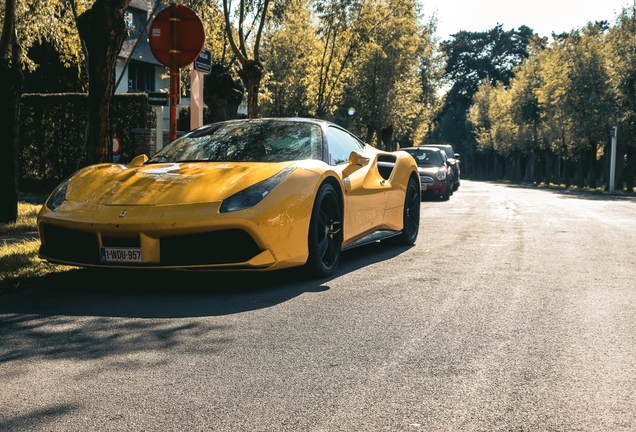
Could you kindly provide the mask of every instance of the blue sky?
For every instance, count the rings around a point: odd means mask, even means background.
[[[501,23],[505,31],[524,25],[531,27],[541,36],[550,36],[552,31],[559,33],[582,27],[589,21],[607,20],[613,22],[617,12],[624,6],[632,5],[634,1],[624,0],[538,0],[531,1],[493,0],[477,1],[473,0],[420,0],[425,16],[429,17],[436,11],[438,18],[438,30],[437,35],[442,39],[448,39],[449,35],[460,30],[475,31],[481,31],[490,29]]]

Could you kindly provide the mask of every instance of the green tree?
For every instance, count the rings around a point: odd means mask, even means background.
[[[24,78],[23,69],[32,71],[39,67],[29,56],[32,47],[43,42],[50,44],[57,50],[61,62],[69,67],[81,64],[81,47],[71,10],[66,2],[57,0],[47,1],[38,1],[34,0],[24,1],[8,0],[0,4],[0,20],[2,24],[2,35],[0,39],[0,99],[3,115],[0,121],[4,133],[0,138],[0,151],[3,156],[0,160],[0,222],[13,222],[17,216],[17,187],[19,104]]]
[[[290,2],[285,10],[279,12],[271,22],[267,29],[263,52],[268,71],[267,92],[261,106],[262,113],[267,116],[315,116],[319,62],[318,54],[319,50],[318,30],[312,19],[311,4],[308,0],[296,0]]]
[[[473,32],[461,31],[453,35],[451,40],[442,42],[441,49],[447,59],[445,77],[451,85],[446,95],[443,106],[435,121],[435,129],[429,134],[428,141],[446,142],[452,144],[464,154],[472,154],[473,150],[467,147],[472,141],[471,129],[466,117],[474,95],[483,80],[488,79],[492,84],[501,83],[507,87],[514,74],[514,68],[522,63],[528,55],[528,46],[534,35],[533,29],[523,26],[505,32],[500,24],[494,28],[485,32]]]
[[[543,137],[547,146],[557,156],[556,182],[560,184],[562,180],[569,184],[570,176],[567,170],[568,165],[567,161],[573,157],[574,127],[569,111],[568,96],[571,84],[572,65],[567,61],[564,39],[558,37],[548,48],[536,54],[536,63],[542,65],[538,71],[540,78],[540,84],[536,90],[537,102],[541,108],[540,112]],[[563,158],[565,163],[560,163]]]
[[[513,103],[511,93],[501,83],[491,84],[490,80],[485,80],[474,95],[474,102],[468,113],[468,120],[472,126],[479,151],[487,155],[485,168],[480,171],[486,174],[492,173],[496,178],[506,177],[510,168],[509,164],[505,163],[515,150],[515,144],[518,138],[518,125],[514,120],[512,109]],[[491,160],[493,168],[489,166]]]
[[[85,151],[83,151],[83,164],[93,164],[109,161],[111,144],[109,117],[111,97],[114,93],[115,75],[115,69],[118,55],[128,32],[124,17],[124,13],[131,0],[96,0],[91,7],[79,15],[77,19],[77,26],[80,36],[85,43],[88,55],[89,87],[89,99],[88,128]]]
[[[611,87],[616,103],[616,119],[619,130],[619,161],[625,158],[626,162],[625,182],[628,191],[633,191],[635,185],[636,157],[636,70],[634,66],[636,62],[636,2],[631,7],[623,9],[619,15],[616,24],[610,31],[608,35],[608,48],[607,64]],[[622,187],[622,182],[616,186]]]
[[[18,197],[18,149],[19,111],[23,80],[20,62],[21,47],[19,43],[15,26],[15,1],[7,0],[4,8],[3,27],[0,39],[0,102],[3,106],[4,115],[0,116],[0,126],[4,132],[0,138],[0,153],[2,157],[0,161],[0,223],[11,223],[17,220],[18,211],[17,207]],[[11,55],[7,58],[9,51]]]
[[[524,63],[515,69],[515,76],[510,80],[509,91],[511,101],[510,110],[512,121],[518,129],[512,151],[511,170],[510,178],[514,180],[520,180],[522,176],[522,158],[528,157],[525,176],[527,181],[536,181],[536,169],[537,151],[544,150],[546,164],[552,164],[551,150],[544,145],[542,130],[541,108],[539,104],[537,91],[541,84],[540,65],[537,61],[536,55],[531,55]],[[543,46],[539,46],[535,49],[531,47],[531,51],[542,50]],[[551,172],[546,165],[546,177]]]
[[[230,5],[227,0],[223,0],[223,8],[227,37],[233,52],[241,65],[243,76],[248,88],[248,118],[254,118],[258,117],[258,98],[260,90],[261,81],[265,72],[265,68],[260,58],[260,49],[262,33],[268,14],[268,8],[270,1],[266,0],[262,3],[245,0],[240,0],[236,11],[232,11]],[[253,20],[252,27],[256,27],[256,34],[253,39],[252,53],[248,52],[248,39],[251,28],[248,27],[248,21],[251,16]],[[235,35],[231,22],[234,12],[238,23],[238,28]]]
[[[351,77],[345,88],[345,98],[343,108],[353,107],[355,111],[352,124],[356,130],[366,130],[366,141],[371,143],[375,134],[377,145],[389,150],[395,150],[394,134],[400,139],[412,141],[414,132],[421,123],[426,121],[423,102],[420,69],[421,64],[420,55],[427,52],[427,45],[432,45],[430,28],[418,24],[417,4],[412,1],[377,0],[368,4],[366,21],[377,24],[372,32],[367,33],[352,63]]]
[[[359,0],[344,1],[336,0],[316,0],[316,19],[319,24],[319,37],[320,43],[317,88],[317,97],[314,110],[318,118],[333,118],[337,111],[342,100],[344,88],[351,78],[352,71],[351,62],[361,48],[388,16],[377,16],[372,9],[374,5],[373,1]]]
[[[572,123],[573,133],[571,144],[571,148],[576,156],[577,166],[576,180],[577,186],[582,187],[586,184],[595,189],[597,178],[597,162],[602,151],[602,144],[609,136],[609,122],[612,115],[613,104],[609,86],[609,78],[605,63],[605,39],[606,23],[590,23],[581,30],[572,31],[569,36],[564,39],[565,61],[570,65],[569,88],[565,100],[567,111]]]
[[[209,49],[211,54],[211,72],[204,77],[204,101],[210,112],[210,121],[215,122],[237,118],[237,111],[243,99],[245,89],[239,77],[239,72],[234,65],[236,58],[229,44],[222,4],[218,2],[207,0],[188,0],[183,3],[196,11],[202,20],[206,37],[204,46]],[[188,76],[186,68],[182,76],[186,84],[185,89],[189,84],[187,80]]]

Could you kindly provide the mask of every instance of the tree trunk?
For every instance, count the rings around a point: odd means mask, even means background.
[[[629,147],[627,150],[626,161],[625,176],[624,174],[626,186],[628,192],[633,192],[635,184],[636,162],[636,149],[633,147]]]
[[[387,126],[389,127],[381,128],[378,135],[383,143],[386,151],[395,151],[395,145],[393,139],[393,125]]]
[[[577,154],[577,158],[576,181],[576,185],[579,189],[584,187],[584,156],[583,151],[579,149]]]
[[[204,97],[204,101],[211,113],[211,122],[217,122],[238,118],[237,112],[243,97],[244,89],[240,82],[233,79],[228,69],[221,65],[213,65],[210,74],[205,75]]]
[[[248,118],[258,118],[258,95],[260,87],[260,83],[265,71],[263,66],[259,61],[249,60],[243,65],[243,70],[246,78],[248,90]]]
[[[557,158],[556,159],[556,181],[557,185],[561,185],[561,174],[562,154],[561,149],[559,149]]]
[[[12,64],[3,59],[0,64],[0,103],[3,107],[4,114],[0,116],[0,163],[0,223],[11,223],[16,222],[18,215],[18,158],[19,154],[18,147],[20,103],[24,78],[21,69],[21,64],[19,58],[21,49],[14,32],[12,38]]]
[[[624,175],[625,171],[624,169],[626,150],[624,147],[619,147],[617,153],[616,167],[615,178],[615,185],[617,190],[623,190],[624,186]]]
[[[526,181],[533,184],[536,178],[536,164],[537,158],[536,154],[533,149],[530,153],[529,157],[527,172]]]
[[[124,19],[124,12],[131,0],[96,0],[91,9],[86,11],[78,17],[77,22],[79,34],[85,42],[89,57],[88,61],[89,79],[88,137],[86,147],[82,153],[84,160],[82,165],[106,162],[110,160],[111,144],[109,116],[111,99],[114,93],[115,71],[117,57],[127,33],[127,29]]]
[[[372,145],[372,141],[375,133],[375,130],[372,125],[367,125],[367,133],[365,141],[366,144]]]
[[[521,164],[522,156],[520,152],[518,152],[515,157],[515,181],[517,181],[521,180],[522,175],[521,174]]]
[[[589,188],[595,189],[597,184],[596,163],[596,159],[598,148],[598,143],[592,143],[591,146],[590,169],[588,177],[589,177]]]
[[[552,152],[548,149],[546,149],[546,155],[545,174],[544,181],[546,185],[549,185],[552,180],[552,172],[553,160],[553,156]]]

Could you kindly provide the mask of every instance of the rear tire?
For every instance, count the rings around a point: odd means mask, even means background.
[[[397,236],[389,238],[390,242],[397,245],[408,246],[414,244],[419,232],[420,217],[421,193],[419,185],[419,182],[411,178],[407,186],[405,201],[403,211],[403,228],[402,233]]]
[[[333,186],[324,183],[319,190],[313,208],[310,224],[308,238],[309,257],[306,266],[315,277],[325,277],[331,275],[339,263],[343,235],[342,230],[342,218],[341,201]]]

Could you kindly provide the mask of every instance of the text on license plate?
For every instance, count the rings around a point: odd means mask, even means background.
[[[138,263],[142,262],[141,248],[113,247],[103,247],[100,249],[101,253],[101,262],[129,262]]]

